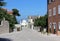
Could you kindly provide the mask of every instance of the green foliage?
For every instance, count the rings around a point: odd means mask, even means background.
[[[4,0],[0,0],[0,9],[1,7],[6,5],[6,1],[5,3]]]
[[[34,26],[37,26],[46,27],[48,23],[47,20],[48,22],[47,18],[48,19],[47,13],[46,15],[39,18],[35,19],[34,24]]]
[[[13,15],[7,14],[7,11],[0,9],[0,21],[2,21],[4,17],[8,22],[9,20],[9,25],[12,30],[14,27],[15,21]]]
[[[46,24],[45,27],[48,27],[48,14],[47,14],[43,17],[45,17]]]
[[[11,29],[13,29],[15,24],[17,23],[16,18],[15,16],[19,16],[19,11],[16,9],[12,9],[13,13],[13,15],[8,14],[7,11],[2,9],[3,8],[1,7],[6,5],[4,1],[5,0],[0,0],[0,21],[2,21],[4,17],[7,21],[9,21],[10,30]]]
[[[6,14],[5,17],[6,20],[9,21],[9,25],[12,30],[14,27],[15,21],[13,15]]]
[[[18,9],[12,9],[14,18],[15,24],[17,24],[16,16],[20,16],[19,11]]]
[[[0,20],[1,22],[4,16],[5,18],[6,11],[1,9],[0,7]]]
[[[19,12],[20,11],[16,9],[12,9],[14,17],[15,16],[20,16]]]
[[[4,1],[5,0],[0,0],[0,1]]]
[[[0,2],[0,6],[5,6],[6,3],[4,2]]]

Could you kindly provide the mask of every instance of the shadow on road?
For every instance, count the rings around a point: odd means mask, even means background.
[[[5,38],[0,38],[0,41],[12,41],[12,40]]]

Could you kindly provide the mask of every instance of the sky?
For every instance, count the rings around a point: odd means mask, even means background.
[[[20,16],[18,16],[16,17],[18,22],[22,19],[27,19],[28,16],[40,16],[38,15],[43,16],[47,13],[47,0],[5,0],[6,4],[7,2],[6,6],[3,6],[9,10],[12,10],[14,8],[18,9],[20,14],[22,15]]]

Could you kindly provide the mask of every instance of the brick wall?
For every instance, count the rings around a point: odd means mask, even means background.
[[[56,22],[56,34],[58,31],[58,22],[60,22],[60,15],[58,13],[58,5],[60,5],[60,0],[55,0],[55,1],[48,4],[48,10],[51,9],[52,9],[52,16],[50,18],[48,15],[48,32],[50,32],[49,25],[50,21],[51,23]],[[53,8],[56,7],[56,15],[53,15]],[[51,32],[54,33],[54,29],[52,24],[52,28]],[[48,14],[49,16],[49,13]]]

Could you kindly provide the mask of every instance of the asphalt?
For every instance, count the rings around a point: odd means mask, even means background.
[[[41,34],[41,33],[34,30],[28,29],[29,28],[24,28],[22,31],[10,33],[2,34],[0,34],[0,41],[60,41],[60,36],[48,35]]]

